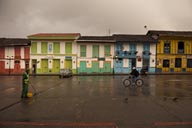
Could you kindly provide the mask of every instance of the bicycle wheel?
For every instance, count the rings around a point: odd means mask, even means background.
[[[135,82],[136,85],[138,86],[142,86],[144,82],[143,81],[142,79],[137,79]]]
[[[126,88],[127,87],[131,85],[131,80],[130,79],[127,79],[123,80],[123,84]]]

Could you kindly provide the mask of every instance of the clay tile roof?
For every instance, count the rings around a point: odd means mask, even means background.
[[[158,41],[156,40],[151,37],[146,35],[132,35],[118,34],[114,34],[113,36],[117,42],[149,42],[154,43]]]
[[[0,38],[0,47],[11,46],[27,46],[31,45],[31,43],[29,39],[19,38]]]
[[[40,33],[31,35],[27,36],[29,37],[34,37],[32,36],[39,37],[48,37],[46,36],[50,37],[52,36],[55,37],[68,36],[80,36],[80,33]]]

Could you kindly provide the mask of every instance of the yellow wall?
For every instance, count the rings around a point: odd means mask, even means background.
[[[187,68],[187,55],[192,55],[192,39],[181,39],[178,37],[163,37],[165,38],[160,38],[159,42],[157,44],[157,66],[156,66],[159,70],[160,68],[162,72],[181,72],[185,71],[188,72],[192,72],[192,68]],[[169,41],[170,43],[170,54],[164,54],[164,43],[165,41]],[[180,42],[180,41],[184,42],[184,54],[178,54],[178,42]],[[181,58],[182,63],[181,64],[181,68],[175,68],[175,58]],[[165,59],[169,60],[170,64],[168,68],[164,68],[163,65],[163,60]]]

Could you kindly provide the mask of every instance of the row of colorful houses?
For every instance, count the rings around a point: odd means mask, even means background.
[[[116,34],[109,36],[81,36],[80,33],[44,33],[29,35],[26,39],[0,38],[0,74],[20,74],[27,68],[31,68],[31,73],[42,74],[59,74],[60,69],[69,68],[76,74],[128,74],[134,66],[139,70],[144,67],[148,70],[149,73],[183,73],[192,72],[192,31],[155,31],[151,30],[145,35]]]

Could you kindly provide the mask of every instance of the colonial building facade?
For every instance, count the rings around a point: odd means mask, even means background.
[[[20,74],[27,68],[31,68],[31,73],[42,74],[58,74],[61,69],[67,68],[72,69],[74,74],[80,74],[84,73],[89,74],[127,74],[131,72],[132,67],[136,67],[140,71],[144,66],[148,71],[150,73],[192,73],[192,31],[155,31],[151,30],[145,35],[138,35],[116,34],[109,36],[81,36],[80,33],[41,33],[28,36],[28,39],[4,38],[0,38],[0,74]]]
[[[116,41],[115,46],[115,55],[114,68],[114,72],[115,74],[122,73],[130,73],[132,69],[132,67],[136,67],[139,70],[144,67],[147,68],[149,73],[153,73],[155,72],[156,58],[156,43],[157,41],[149,36],[143,35],[131,35],[118,34],[114,35],[113,36]]]
[[[30,51],[31,59],[30,67],[35,73],[40,74],[52,74],[57,73],[57,75],[60,71],[60,69],[67,68],[72,69],[73,73],[76,73],[76,69],[77,53],[76,51],[77,47],[75,41],[80,35],[79,33],[39,33],[41,34],[36,34],[28,36],[28,37],[31,41],[31,53]]]
[[[78,55],[77,62],[78,60],[77,66],[78,72],[79,74],[84,73],[90,74],[99,73],[107,73],[112,74],[113,72],[113,62],[114,50],[114,46],[115,40],[110,36],[82,36],[76,41],[78,45],[77,46],[77,57]]]
[[[178,31],[150,31],[146,34],[156,39],[158,39],[157,48],[157,55],[156,72],[159,73],[179,73],[192,72],[192,32]]]
[[[30,40],[26,39],[16,38],[0,38],[0,74],[7,74],[11,75],[12,74],[22,74],[26,68],[29,68],[30,54]]]

